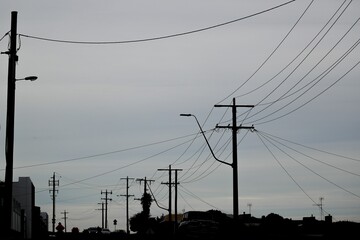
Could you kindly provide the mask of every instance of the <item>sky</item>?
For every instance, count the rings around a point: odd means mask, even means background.
[[[233,211],[233,172],[231,166],[218,162],[213,158],[194,117],[180,117],[182,113],[194,114],[201,125],[216,157],[225,162],[232,163],[232,130],[215,126],[232,126],[231,108],[213,105],[231,105],[234,98],[237,105],[255,105],[251,108],[237,107],[237,126],[254,126],[255,131],[240,128],[237,135],[239,213],[250,213],[257,218],[276,213],[286,218],[299,219],[311,215],[321,219],[319,204],[322,197],[324,215],[332,215],[334,221],[360,221],[360,114],[358,107],[360,100],[359,64],[360,1],[321,0],[225,1],[216,0],[182,1],[53,1],[16,1],[0,0],[0,48],[2,53],[8,49],[11,11],[17,11],[18,52],[19,60],[16,67],[16,79],[32,75],[39,76],[37,81],[20,81],[16,83],[14,165],[14,182],[20,177],[30,177],[36,189],[36,204],[52,218],[52,201],[49,191],[49,181],[54,174],[59,183],[56,199],[56,221],[64,222],[62,211],[67,211],[67,229],[101,226],[101,203],[106,191],[111,191],[108,207],[108,228],[114,230],[113,220],[118,219],[116,229],[126,229],[126,178],[129,177],[129,217],[141,211],[140,199],[144,190],[144,179],[148,179],[147,191],[151,191],[155,200],[151,206],[151,215],[155,217],[167,214],[169,198],[169,171],[162,169],[172,168],[172,183],[177,170],[178,212],[215,209],[231,215]],[[3,53],[0,58],[0,159],[0,181],[5,179],[5,142],[8,57]],[[172,210],[174,206],[175,187],[172,187]]]

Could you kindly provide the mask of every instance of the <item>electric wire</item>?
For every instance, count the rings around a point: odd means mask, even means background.
[[[314,84],[304,91],[301,95],[301,96],[307,92],[311,89],[317,84],[327,75],[340,63],[344,60],[347,55],[353,51],[358,44],[359,42],[359,40],[351,46],[349,50],[348,50],[332,64],[320,74],[315,78],[306,84],[302,87],[295,91],[287,95],[282,97],[277,100],[260,104],[258,106],[271,104],[277,102],[278,102],[285,99],[290,97],[301,91],[307,87],[311,84],[314,83]],[[288,103],[287,105],[282,107],[280,110],[281,110],[290,104]]]
[[[174,138],[160,141],[151,143],[123,149],[106,152],[85,156],[74,158],[67,159],[63,160],[59,160],[54,162],[41,163],[37,164],[26,165],[22,166],[14,167],[14,169],[18,169],[36,167],[40,166],[56,164],[70,162],[74,161],[81,160],[103,156],[119,153],[128,151],[142,148],[151,146],[168,142],[170,142],[191,136],[195,135],[197,134],[189,134],[191,135],[187,135]],[[6,169],[0,169],[0,171],[4,171]]]
[[[186,204],[188,206],[193,210],[195,210],[191,205],[181,193],[181,191],[178,191],[178,194],[181,198]]]
[[[196,33],[206,31],[212,29],[217,28],[234,23],[240,21],[271,11],[284,6],[293,2],[296,0],[291,0],[289,1],[270,8],[242,17],[233,20],[202,28],[185,32],[168,35],[156,37],[140,39],[131,40],[115,41],[80,41],[66,40],[54,39],[36,36],[24,34],[18,34],[22,37],[32,38],[33,39],[45,41],[61,43],[76,44],[89,44],[93,45],[114,44],[123,44],[132,43],[145,42],[164,39],[177,37]]]
[[[204,200],[195,194],[193,193],[182,185],[179,185],[180,189],[179,187],[178,190],[182,191],[188,195],[191,196],[196,199],[206,204],[207,205],[216,209],[218,209],[218,208]]]
[[[283,165],[278,159],[275,155],[270,149],[264,141],[261,135],[259,134],[257,134],[257,135],[262,143],[268,151],[272,156],[273,158],[283,170],[288,176],[297,186],[314,204],[317,204],[316,201],[311,198],[311,197],[300,185],[291,175],[286,169]],[[257,131],[256,133],[258,133]]]
[[[230,97],[240,89],[249,81],[253,78],[253,76],[257,74],[260,70],[268,61],[275,53],[285,41],[290,34],[292,32],[303,17],[313,3],[315,1],[313,0],[312,0],[300,16],[292,27],[285,36],[270,54],[250,76],[250,77],[246,79],[243,83],[228,95],[217,103],[218,104],[222,103],[224,101]]]
[[[247,92],[237,96],[234,98],[239,98],[245,96],[258,90],[263,87],[269,83],[283,72],[302,55],[305,51],[317,38],[320,34],[328,25],[331,21],[336,15],[340,10],[347,0],[344,0],[344,1],[327,22],[310,41],[292,60],[276,74],[271,78],[259,86]],[[260,105],[262,104],[257,104]]]
[[[350,69],[334,82],[326,88],[319,93],[317,94],[313,97],[296,108],[282,115],[269,120],[257,123],[257,125],[265,124],[266,123],[277,120],[290,114],[298,110],[306,105],[324,93],[336,84],[341,80],[349,73],[355,68],[359,65],[360,61],[358,61],[355,65],[350,68]]]
[[[355,159],[355,158],[342,155],[326,151],[322,150],[299,143],[285,139],[278,136],[261,131],[261,133],[272,137],[275,138],[279,139],[286,142],[306,148],[330,155],[336,156],[342,158],[358,162],[360,162],[360,159]]]
[[[92,179],[100,177],[111,173],[114,172],[121,170],[145,161],[152,158],[160,155],[176,148],[185,144],[190,141],[186,141],[172,147],[157,153],[139,160],[128,164],[111,170],[85,178],[80,180],[75,181],[71,183],[64,185],[63,186],[63,187],[66,186],[82,182]]]
[[[273,138],[267,134],[261,131],[258,132],[264,136],[265,136],[270,139],[274,142],[275,142],[285,147],[306,157],[315,161],[323,164],[338,170],[355,176],[360,177],[360,174],[355,173],[344,169],[333,165],[320,160],[308,155],[297,150]]]
[[[279,148],[278,146],[268,139],[269,138],[260,134],[262,133],[258,133],[264,138],[271,144],[286,155],[293,160],[311,172],[321,178],[333,185],[346,192],[358,198],[360,198],[360,195],[358,195],[348,190],[341,186],[326,178],[321,175],[310,168],[308,167],[304,164],[297,160],[289,154],[284,151],[284,150]]]
[[[302,81],[326,58],[345,37],[353,28],[356,25],[360,18],[358,18],[355,22],[349,29],[336,43],[316,64],[293,86],[289,89],[276,100],[271,103],[264,108],[252,115],[247,118],[249,119],[257,115],[271,106],[275,103],[281,100],[285,96]],[[331,28],[329,28],[327,32],[325,34],[317,43],[305,57],[287,77],[272,91],[262,100],[257,104],[255,105],[258,105],[262,102],[271,94],[293,74],[295,70],[299,67],[312,52],[318,45],[323,39]],[[256,121],[261,120],[266,117],[261,118]]]
[[[300,67],[311,54],[315,49],[320,44],[330,31],[338,20],[339,20],[342,15],[348,7],[349,6],[351,2],[349,2],[349,3],[341,13],[331,25],[329,28],[316,44],[313,47],[290,73],[291,74],[289,74],[271,91],[256,104],[255,103],[256,106],[263,102],[266,99],[276,91],[280,86],[284,84],[293,73]],[[249,119],[265,110],[270,106],[273,104],[271,104],[266,107],[250,116],[249,115]],[[349,28],[352,29],[352,28],[353,27]]]
[[[286,96],[283,96],[274,101],[259,104],[256,106],[267,105],[272,104],[289,97],[299,92],[304,89],[304,88],[308,87],[308,88],[298,96],[285,105],[267,115],[260,118],[247,123],[247,124],[251,123],[262,124],[272,121],[277,120],[277,119],[285,116],[300,108],[301,106],[298,108],[289,113],[283,115],[277,118],[267,121],[259,123],[257,123],[261,120],[266,118],[282,110],[297,100],[311,89],[323,79],[337,66],[359,45],[360,41],[360,39],[358,39],[347,51],[332,64],[320,74],[315,78],[299,89],[292,93]],[[340,80],[357,66],[354,66],[339,79],[337,80]],[[239,118],[244,115],[247,114],[251,110],[247,110],[246,112],[237,116],[237,118]],[[232,120],[228,120],[223,123],[225,123],[230,121]],[[356,23],[358,22],[360,18],[355,22]],[[311,84],[313,84],[309,87],[308,86]]]
[[[0,43],[8,34],[9,36],[10,31],[6,32],[0,39]]]

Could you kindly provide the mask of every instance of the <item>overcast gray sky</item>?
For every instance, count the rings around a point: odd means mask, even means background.
[[[129,190],[130,216],[141,211],[140,202],[133,198],[140,198],[143,192],[143,184],[135,180],[143,177],[153,181],[150,187],[159,205],[168,208],[168,172],[157,170],[166,168],[181,169],[178,173],[178,211],[215,209],[232,214],[232,168],[215,161],[205,143],[193,118],[179,117],[180,113],[194,113],[202,125],[217,157],[223,161],[232,162],[231,130],[215,129],[216,124],[224,126],[231,125],[231,108],[214,108],[215,104],[230,104],[235,96],[237,104],[251,104],[256,106],[249,112],[244,108],[237,108],[238,125],[254,126],[257,132],[242,130],[238,132],[239,197],[240,213],[250,211],[256,217],[276,213],[288,218],[299,219],[312,214],[320,219],[319,198],[323,197],[325,214],[331,214],[335,221],[347,220],[360,222],[360,166],[359,65],[359,30],[360,1],[316,0],[294,1],[277,8],[288,1],[243,0],[239,1],[58,1],[1,1],[0,14],[0,36],[4,36],[10,29],[11,11],[18,11],[18,49],[17,79],[33,74],[39,77],[36,82],[17,81],[16,94],[14,169],[14,182],[21,176],[30,176],[36,188],[36,204],[51,217],[52,207],[48,183],[54,172],[60,183],[56,200],[56,221],[63,221],[61,212],[68,211],[68,229],[76,226],[82,229],[92,226],[101,226],[100,202],[103,196],[100,191],[112,191],[108,222],[112,231],[114,218],[118,220],[117,229],[125,229],[125,211],[126,177],[132,178]],[[5,156],[6,99],[8,56],[0,56],[0,110],[1,180],[4,180]],[[168,213],[152,203],[151,214],[157,216]],[[5,36],[0,43],[1,52],[7,50],[9,37]]]

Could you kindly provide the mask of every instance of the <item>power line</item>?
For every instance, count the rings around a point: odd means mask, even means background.
[[[300,185],[291,175],[286,169],[283,165],[276,157],[274,154],[266,144],[263,139],[261,134],[258,133],[260,132],[254,131],[258,134],[257,135],[262,143],[279,165],[284,171],[288,176],[298,187],[315,205],[316,203],[310,196]]]
[[[296,143],[296,142],[285,139],[278,136],[273,135],[268,133],[266,133],[262,131],[257,131],[260,132],[263,134],[279,139],[296,145],[306,148],[314,150],[320,152],[335,156],[351,160],[355,161],[360,162],[360,159],[356,159],[351,157],[345,156],[339,154],[333,153],[326,151],[318,149],[309,146],[303,145],[305,144]]]
[[[306,157],[323,164],[336,169],[349,174],[360,177],[360,174],[357,174],[335,166],[330,164],[317,159],[301,152],[293,148],[282,143],[271,137],[268,136],[266,137],[277,143],[298,153]],[[261,133],[262,135],[262,132]]]
[[[275,53],[285,41],[290,34],[294,29],[300,21],[310,7],[314,1],[315,0],[312,0],[310,3],[298,19],[292,27],[285,36],[270,54],[260,65],[255,71],[253,74],[251,74],[249,78],[248,78],[238,87],[227,96],[217,103],[218,104],[222,103],[224,101],[234,94],[236,92],[245,85],[248,81],[252,79],[253,77],[268,61]],[[246,95],[248,94],[243,94]]]
[[[319,93],[307,101],[296,108],[280,116],[276,117],[272,119],[257,123],[257,125],[263,124],[266,123],[273,121],[274,121],[281,118],[286,116],[298,110],[306,105],[321,95],[332,87],[341,80],[356,67],[360,64],[360,61],[358,61],[355,65],[350,68],[350,69],[334,82],[329,86]],[[257,120],[253,121],[256,122],[256,121]]]
[[[9,36],[10,31],[7,32],[3,35],[4,36],[0,38],[0,43],[8,34]]]
[[[54,42],[72,44],[87,44],[92,45],[115,44],[121,44],[134,43],[151,41],[164,39],[177,37],[196,33],[206,31],[212,29],[221,27],[227,25],[243,20],[262,14],[276,9],[291,3],[295,1],[296,0],[292,0],[287,2],[286,2],[268,9],[239,18],[233,20],[218,24],[207,27],[202,28],[185,32],[173,34],[162,36],[150,38],[130,40],[114,41],[84,41],[64,40],[47,38],[23,34],[19,34],[19,36],[30,38],[38,40]]]
[[[242,97],[254,92],[259,89],[266,85],[273,80],[289,67],[295,60],[299,58],[304,51],[311,45],[320,34],[331,21],[336,15],[343,5],[347,0],[344,0],[344,1],[341,5],[332,16],[328,21],[322,28],[312,39],[293,59],[284,67],[276,74],[271,78],[264,83],[254,89],[240,95],[236,96],[236,98]],[[255,70],[257,71],[252,75],[250,77],[247,81],[250,80],[255,73],[259,70]],[[236,89],[238,90],[243,86],[241,86]],[[311,2],[308,7],[313,3]],[[289,31],[292,31],[293,27],[292,29]],[[304,10],[307,11],[307,10],[308,9]],[[303,15],[305,13],[304,11]],[[300,18],[302,18],[303,14],[302,16]],[[301,19],[297,20],[299,21]],[[263,65],[265,63],[264,61]],[[257,106],[259,105],[258,103]]]
[[[285,152],[285,151],[281,149],[275,144],[268,139],[268,137],[266,137],[262,136],[275,147],[286,155],[293,160],[311,172],[316,175],[328,182],[342,190],[358,198],[360,198],[360,196],[346,189],[324,177],[310,168],[305,165],[299,161],[297,160],[289,154]],[[287,170],[286,172],[288,173]]]
[[[348,30],[336,43],[315,65],[293,86],[283,94],[276,100],[271,103],[267,106],[259,111],[248,117],[249,119],[257,115],[271,106],[275,103],[282,99],[285,96],[302,81],[326,58],[354,27],[356,25],[360,18],[358,18]],[[345,12],[346,8],[351,4],[349,3],[333,24],[330,27],[326,32],[321,38],[309,52],[294,69],[290,72],[282,82],[257,104],[258,105],[261,103],[272,94],[290,77],[304,62],[321,42],[340,17],[344,12]],[[267,117],[268,115],[264,117],[257,120],[257,121]],[[339,59],[343,59],[340,62],[346,57],[342,57]],[[355,48],[354,46],[351,51],[349,53]],[[357,45],[354,44],[356,47]],[[347,53],[346,56],[348,55]],[[335,63],[337,62],[336,60]]]
[[[109,155],[118,153],[137,149],[151,146],[159,144],[173,141],[189,137],[189,136],[198,135],[196,134],[189,134],[191,135],[187,135],[174,138],[156,142],[127,148],[123,149],[106,152],[91,155],[74,158],[73,158],[51,162],[35,164],[27,165],[16,167],[14,167],[14,169],[18,169],[34,167],[56,164],[86,159]],[[0,169],[0,171],[6,170],[4,169]]]

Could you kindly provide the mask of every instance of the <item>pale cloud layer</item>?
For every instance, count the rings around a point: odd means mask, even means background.
[[[165,208],[168,203],[168,187],[160,183],[168,181],[168,173],[156,170],[170,167],[183,170],[179,172],[179,211],[195,209],[202,210],[216,209],[232,214],[232,169],[213,160],[201,135],[192,141],[199,130],[193,118],[180,117],[179,113],[194,113],[207,131],[218,125],[231,124],[231,110],[224,108],[213,108],[214,104],[229,104],[234,96],[238,104],[257,104],[267,96],[261,103],[270,103],[288,96],[272,105],[257,105],[247,116],[242,108],[238,108],[238,123],[253,124],[260,133],[248,133],[238,146],[240,212],[248,212],[248,203],[252,204],[252,214],[257,217],[274,212],[286,217],[299,219],[312,214],[319,218],[319,210],[313,203],[324,197],[324,210],[338,220],[360,221],[359,202],[359,145],[359,65],[342,78],[359,60],[359,48],[355,49],[317,84],[302,96],[303,90],[310,86],[360,38],[359,23],[349,30],[360,16],[359,1],[353,1],[326,36],[319,42],[334,20],[324,30],[294,63],[275,77],[316,35],[340,6],[341,1],[316,0],[276,52],[249,81],[243,84],[267,58],[294,25],[311,1],[293,1],[278,9],[234,23],[196,33],[159,40],[121,44],[72,44],[44,41],[21,36],[18,54],[17,78],[35,74],[40,78],[34,82],[18,82],[16,90],[15,152],[14,167],[33,166],[14,169],[14,180],[21,176],[30,176],[36,188],[36,203],[43,211],[52,212],[52,204],[48,189],[48,182],[54,171],[61,182],[57,199],[57,219],[62,218],[60,212],[69,211],[68,226],[88,227],[101,225],[101,211],[97,210],[101,201],[101,191],[112,190],[112,201],[109,207],[109,222],[116,218],[119,224],[117,228],[125,228],[125,197],[116,196],[126,194],[125,177],[133,178],[129,193],[141,198],[143,185],[134,180],[145,177],[155,180],[150,186],[158,202]],[[119,41],[145,39],[176,34],[212,26],[253,14],[280,4],[286,1],[213,1],[60,1],[1,1],[0,16],[0,36],[10,30],[11,11],[18,11],[18,33],[28,35],[60,40],[85,41]],[[6,120],[7,56],[2,54],[0,60],[1,163],[0,168],[5,168],[4,148]],[[218,158],[231,163],[231,131],[218,130],[207,134]],[[264,141],[271,154],[258,136],[263,132],[311,147],[351,158],[345,158],[318,151],[268,136]],[[140,202],[130,198],[130,216],[141,210]],[[154,203],[150,211],[153,216],[168,214]],[[8,40],[6,36],[0,43],[1,51],[6,51]],[[316,64],[336,45],[321,63]],[[285,114],[290,115],[262,124]],[[247,132],[239,131],[238,140]],[[340,13],[350,1],[345,1]],[[294,100],[290,106],[279,109]],[[348,30],[348,34],[337,44]]]

